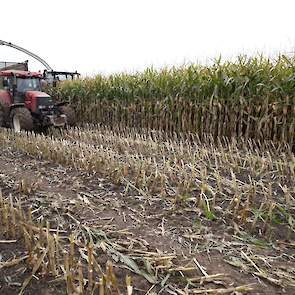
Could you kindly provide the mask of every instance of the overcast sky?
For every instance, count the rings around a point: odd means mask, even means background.
[[[199,62],[204,63],[221,54],[224,59],[232,58],[241,53],[252,55],[258,52],[272,56],[280,52],[286,53],[293,52],[295,47],[295,0],[202,0],[82,0],[51,0],[47,1],[33,0],[1,1],[1,22],[0,39],[14,43],[27,49],[37,54],[45,60],[56,70],[77,70],[84,75],[93,75],[97,73],[111,73],[125,71],[132,72],[152,65],[157,68],[168,65],[178,65],[191,62]],[[28,59],[26,55],[12,49],[0,45],[0,61],[22,61]],[[35,62],[31,62],[31,70],[43,70],[43,66]]]

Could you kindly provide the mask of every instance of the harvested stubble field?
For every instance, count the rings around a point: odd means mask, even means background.
[[[21,133],[17,135],[3,128],[0,132],[0,185],[1,189],[0,286],[1,294],[16,294],[21,290],[26,294],[252,294],[291,294],[295,293],[294,219],[295,211],[294,190],[295,158],[287,144],[275,144],[270,141],[261,143],[248,140],[214,140],[209,136],[203,136],[201,141],[195,134],[179,134],[173,138],[159,131],[113,128],[87,125],[80,128],[43,135]]]

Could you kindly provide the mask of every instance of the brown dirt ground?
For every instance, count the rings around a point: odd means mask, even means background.
[[[77,227],[77,222],[87,226],[105,231],[109,238],[119,243],[129,245],[133,241],[135,249],[139,240],[148,251],[157,251],[164,254],[175,254],[174,265],[179,266],[191,265],[194,257],[206,270],[208,274],[224,273],[228,276],[224,281],[207,284],[207,288],[225,287],[236,286],[254,283],[254,291],[247,294],[295,294],[295,287],[280,287],[256,276],[242,268],[232,266],[226,262],[238,255],[241,251],[253,253],[265,257],[275,257],[275,268],[294,268],[294,252],[278,240],[277,242],[267,243],[268,247],[262,247],[250,242],[252,236],[245,242],[234,227],[230,227],[219,220],[214,222],[203,220],[196,209],[187,210],[184,215],[181,205],[171,210],[171,202],[166,199],[162,199],[151,196],[147,197],[132,189],[126,192],[125,187],[114,184],[96,174],[90,174],[48,162],[35,159],[19,152],[10,149],[0,150],[0,186],[5,196],[11,194],[20,198],[25,206],[31,206],[36,209],[40,208],[33,214],[34,219],[43,218],[50,221],[51,227],[62,226],[68,233]],[[0,268],[0,294],[17,294],[24,279],[30,275],[30,271],[23,263],[10,268]],[[47,277],[36,277],[25,290],[25,294],[65,294],[65,285],[62,281]],[[25,253],[22,242],[16,243],[0,243],[0,261],[6,261],[13,257],[22,257]],[[152,285],[139,275],[132,275],[136,294],[145,294]],[[170,284],[177,286],[184,286],[180,274],[173,274],[169,279]],[[22,193],[19,188],[22,179],[33,189],[31,193]],[[115,272],[123,278],[126,272],[119,267]],[[198,276],[203,275],[196,270],[191,276]],[[107,257],[101,257],[100,263],[106,262]],[[152,290],[158,293],[161,288],[157,286]],[[160,294],[169,294],[167,290],[163,289]],[[260,241],[264,238],[256,236]],[[5,239],[0,236],[0,240]]]

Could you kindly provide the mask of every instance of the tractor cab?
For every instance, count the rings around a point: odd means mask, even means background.
[[[8,71],[7,76],[2,76],[3,78],[3,85],[9,92],[11,96],[13,103],[23,103],[25,102],[26,94],[28,91],[41,91],[41,85],[40,80],[42,76],[41,75],[37,73],[23,72],[18,71],[20,72],[13,71],[15,72],[9,72]]]
[[[4,89],[1,91],[2,95],[5,91],[7,96],[8,94],[10,98],[9,104],[17,104],[26,103],[27,99],[28,93],[29,92],[38,96],[41,91],[41,82],[42,76],[40,73],[34,72],[15,70],[5,70],[0,72],[0,88]]]

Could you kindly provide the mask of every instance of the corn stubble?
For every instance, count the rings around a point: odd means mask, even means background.
[[[260,229],[262,223],[264,232],[271,233],[271,228],[274,222],[286,223],[290,235],[294,228],[294,176],[295,158],[287,144],[275,146],[272,142],[257,143],[250,140],[229,141],[225,138],[219,139],[217,145],[211,135],[201,139],[197,136],[183,134],[182,138],[171,139],[166,133],[145,131],[140,134],[133,129],[123,129],[111,130],[105,127],[87,125],[84,129],[79,128],[71,129],[53,137],[25,133],[17,135],[4,130],[0,133],[0,141],[6,145],[10,145],[28,154],[82,170],[93,172],[97,172],[116,183],[135,188],[147,196],[158,194],[170,201],[173,209],[177,210],[184,205],[190,208],[199,208],[208,219],[213,219],[218,217],[234,221],[245,228]]]
[[[102,269],[96,261],[93,252],[93,246],[91,243],[87,245],[82,245],[76,241],[74,236],[71,234],[67,240],[65,236],[60,237],[57,229],[51,229],[49,224],[45,227],[41,224],[32,222],[30,209],[23,208],[13,202],[13,197],[4,198],[0,189],[0,223],[1,235],[7,238],[7,241],[24,240],[26,250],[26,254],[22,257],[13,259],[0,264],[0,268],[6,268],[25,262],[28,268],[32,270],[32,274],[25,279],[20,290],[19,294],[23,294],[26,288],[37,273],[41,276],[51,276],[59,279],[63,276],[66,283],[67,294],[122,294],[119,289],[113,269],[110,261],[107,262],[106,271],[102,273]],[[132,294],[131,278],[127,275],[126,284],[127,294]],[[87,257],[78,256],[77,253],[85,252]],[[87,260],[81,264],[82,259]],[[55,234],[49,233],[54,230]],[[96,268],[93,266],[95,261]]]
[[[238,140],[219,137],[217,141],[210,135],[200,137],[189,133],[175,133],[173,137],[165,132],[146,129],[124,128],[117,128],[98,125],[86,125],[82,128],[76,128],[53,133],[49,136],[27,133],[16,134],[4,129],[0,131],[0,145],[14,148],[32,156],[88,172],[96,172],[118,184],[125,186],[125,194],[131,188],[136,190],[147,199],[156,196],[164,199],[170,207],[171,213],[180,213],[193,212],[210,221],[219,220],[234,228],[236,232],[242,231],[264,235],[270,242],[277,228],[277,223],[286,233],[286,240],[294,234],[294,220],[295,206],[294,199],[295,159],[288,144],[269,141],[255,141],[242,138]],[[120,288],[111,263],[107,262],[104,272],[96,260],[92,241],[84,245],[77,241],[75,235],[70,235],[67,240],[59,238],[58,229],[53,235],[50,231],[50,224],[42,225],[33,223],[31,210],[24,210],[20,203],[15,204],[12,196],[4,200],[1,194],[0,202],[2,231],[10,239],[23,238],[28,254],[19,261],[25,260],[32,269],[32,275],[22,284],[23,291],[37,271],[57,277],[63,276],[65,281],[68,294],[120,294]],[[188,279],[188,284],[193,287],[189,289],[192,294],[246,292],[253,289],[253,285],[248,285],[226,289],[195,289],[195,282],[210,282],[224,274],[205,275],[201,277]],[[281,286],[281,280],[277,280],[258,268],[253,259],[245,254],[242,258],[255,269],[255,275]],[[186,268],[174,269],[170,257],[160,257],[158,270],[172,272],[178,271],[185,272]],[[131,278],[126,276],[125,294],[132,294],[133,290]],[[32,189],[30,185],[22,181],[19,186],[20,192],[30,193]],[[174,289],[179,294],[186,294],[187,290]],[[234,265],[235,261],[227,262]]]

